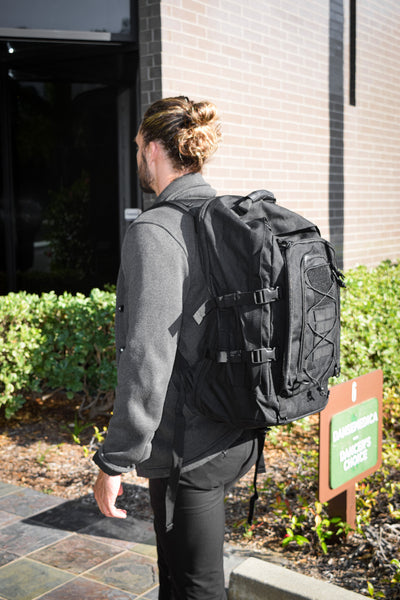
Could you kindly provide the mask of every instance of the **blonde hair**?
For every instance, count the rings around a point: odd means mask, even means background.
[[[151,105],[146,111],[139,129],[146,146],[151,141],[157,141],[161,142],[175,169],[198,173],[207,159],[217,150],[221,137],[221,126],[215,105],[206,101],[194,102],[183,96],[161,99]]]

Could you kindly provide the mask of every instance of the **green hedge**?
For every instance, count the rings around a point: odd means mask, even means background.
[[[71,398],[78,394],[94,402],[103,394],[112,395],[116,381],[114,347],[114,316],[115,294],[94,289],[89,296],[50,293],[40,296],[22,293],[0,297],[0,404],[4,404],[7,417],[11,416],[23,405],[25,396],[31,393],[41,393],[60,388]],[[393,387],[400,385],[400,265],[386,261],[370,271],[362,266],[346,272],[346,288],[342,294],[342,381],[382,367],[386,386]]]
[[[342,323],[341,354],[342,380],[358,376],[379,368],[383,370],[385,387],[398,387],[400,382],[400,263],[393,263],[384,260],[379,266],[370,270],[363,266],[351,270],[346,273],[346,288],[342,293],[342,306],[341,315]]]
[[[23,404],[26,393],[44,393],[49,390],[60,389],[64,390],[70,399],[78,393],[87,399],[112,392],[116,384],[114,338],[114,318],[115,296],[112,292],[106,292],[94,289],[88,297],[81,294],[74,295],[66,293],[58,296],[54,293],[49,293],[39,296],[22,292],[0,297],[0,403],[5,405],[6,416],[10,418]]]

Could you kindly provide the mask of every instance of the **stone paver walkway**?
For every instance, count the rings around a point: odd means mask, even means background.
[[[138,598],[156,600],[158,593],[158,586],[155,543],[152,523],[129,517],[125,520],[107,519],[99,513],[92,495],[76,500],[68,501],[32,490],[0,482],[0,600],[9,600],[129,600]]]
[[[68,500],[0,482],[0,600],[130,600],[139,598],[145,600],[156,600],[158,596],[158,580],[155,541],[152,523],[129,516],[123,520],[105,518],[98,510],[92,494],[77,500]],[[247,557],[239,550],[227,548],[225,559],[225,576],[228,584],[230,571]]]

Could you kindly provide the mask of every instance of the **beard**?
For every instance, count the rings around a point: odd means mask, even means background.
[[[154,191],[152,184],[152,179],[151,174],[149,170],[146,158],[142,152],[141,157],[140,164],[138,165],[138,169],[139,183],[141,188],[143,192],[148,193],[153,193]]]

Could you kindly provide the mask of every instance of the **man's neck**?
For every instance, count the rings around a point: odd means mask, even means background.
[[[154,190],[157,196],[158,197],[163,191],[169,185],[175,180],[186,174],[186,171],[171,171],[167,173],[158,178],[158,179],[154,184]]]
[[[162,144],[157,141],[151,141],[145,149],[148,166],[151,176],[151,186],[158,197],[166,187],[176,179],[188,173],[190,171],[183,169],[181,170],[175,169]]]

